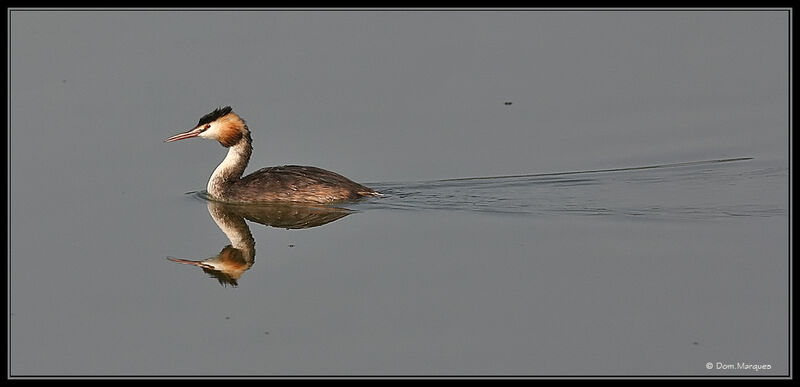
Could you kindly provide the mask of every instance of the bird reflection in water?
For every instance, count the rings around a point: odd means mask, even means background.
[[[245,220],[277,228],[292,229],[302,229],[316,227],[335,221],[354,212],[343,208],[321,206],[317,207],[277,204],[249,205],[240,205],[211,201],[207,201],[208,211],[218,226],[232,243],[225,247],[215,256],[200,261],[170,257],[166,257],[170,261],[199,267],[211,277],[215,278],[224,286],[238,286],[238,280],[244,272],[251,268],[255,260],[255,241]]]

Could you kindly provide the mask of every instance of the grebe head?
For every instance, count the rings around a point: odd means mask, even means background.
[[[242,118],[232,111],[230,106],[217,109],[201,117],[197,125],[192,129],[186,132],[180,133],[166,139],[165,142],[170,142],[195,137],[217,140],[223,147],[230,147],[236,144],[243,138],[249,138],[249,131],[245,122]]]
[[[254,261],[248,261],[244,256],[241,250],[228,245],[216,256],[200,261],[167,257],[167,259],[174,262],[196,266],[202,268],[204,272],[218,280],[223,285],[227,285],[238,286],[238,280],[245,271],[249,270]]]

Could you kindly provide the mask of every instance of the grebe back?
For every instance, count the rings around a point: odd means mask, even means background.
[[[228,148],[227,155],[211,175],[207,187],[208,194],[214,199],[219,201],[244,203],[267,202],[327,203],[353,200],[381,195],[370,188],[355,182],[339,174],[319,168],[308,166],[290,165],[262,168],[244,177],[241,177],[249,161],[252,151],[252,138],[246,122],[231,109],[230,105],[215,110],[203,116],[192,130],[166,138],[165,143],[195,137],[217,140],[222,146]]]

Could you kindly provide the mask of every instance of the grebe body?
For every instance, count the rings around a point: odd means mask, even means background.
[[[243,177],[242,176],[252,153],[252,139],[247,123],[228,106],[214,110],[201,118],[194,129],[166,138],[165,143],[195,137],[217,140],[222,146],[229,149],[225,158],[211,175],[207,187],[208,193],[213,199],[226,202],[248,203],[267,202],[328,203],[354,200],[366,197],[379,196],[379,193],[370,188],[355,182],[339,174],[316,167],[291,165],[263,168]]]

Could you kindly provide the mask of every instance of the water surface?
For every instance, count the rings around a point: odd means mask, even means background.
[[[789,371],[789,155],[788,20],[786,11],[97,11],[12,10],[10,18],[9,226],[9,375],[14,376],[306,376],[310,375],[667,376],[787,375]],[[162,139],[188,128],[211,109],[229,104],[245,118],[254,135],[254,154],[248,171],[279,164],[313,165],[332,170],[385,193],[383,197],[331,207],[231,206],[207,201],[197,194],[225,153],[217,143],[197,139],[165,144]],[[766,369],[735,369],[736,363],[770,366]]]

